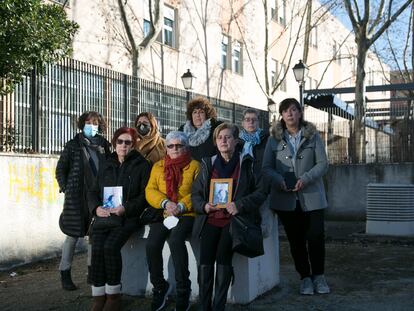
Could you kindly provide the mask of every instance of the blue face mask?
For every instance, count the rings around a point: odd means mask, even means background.
[[[83,130],[83,134],[88,138],[94,137],[98,132],[99,126],[91,124],[85,124]]]

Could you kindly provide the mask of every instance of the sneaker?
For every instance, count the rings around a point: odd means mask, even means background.
[[[328,286],[325,278],[324,275],[315,275],[313,278],[313,283],[316,293],[321,294],[326,294],[330,293],[330,289],[329,286]]]
[[[314,286],[311,278],[310,277],[306,277],[301,280],[300,289],[300,294],[305,295],[313,295],[314,293]]]
[[[159,311],[163,309],[166,305],[167,300],[170,293],[172,289],[169,283],[166,283],[166,284],[161,290],[153,289],[153,297],[151,306],[151,310],[154,311]]]

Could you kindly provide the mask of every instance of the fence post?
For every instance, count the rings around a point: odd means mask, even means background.
[[[31,80],[30,89],[31,87],[30,94],[31,94],[30,99],[32,119],[32,146],[32,150],[35,152],[39,152],[39,127],[40,129],[39,120],[40,122],[39,115],[39,99],[38,95],[37,74],[37,68],[35,64],[31,72]]]
[[[123,74],[124,86],[124,124],[125,126],[129,126],[129,119],[128,94],[128,76],[125,74]]]

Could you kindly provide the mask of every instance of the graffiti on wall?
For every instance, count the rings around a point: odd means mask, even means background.
[[[17,203],[28,202],[32,202],[38,206],[39,202],[42,206],[44,204],[53,205],[59,202],[61,198],[59,195],[59,188],[55,178],[55,162],[37,161],[11,161],[7,163],[9,184],[8,187],[8,197]]]

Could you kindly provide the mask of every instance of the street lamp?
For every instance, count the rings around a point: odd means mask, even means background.
[[[192,89],[193,78],[194,80],[195,76],[190,72],[190,69],[187,69],[187,73],[186,71],[181,77],[183,84],[184,87],[187,92],[186,97],[188,103],[190,99],[190,91],[188,91]]]
[[[300,98],[300,104],[303,110],[304,103],[303,102],[303,91],[305,82],[305,78],[306,78],[308,73],[308,69],[307,65],[302,62],[302,60],[299,60],[299,63],[295,65],[292,69],[296,80],[299,84]]]

